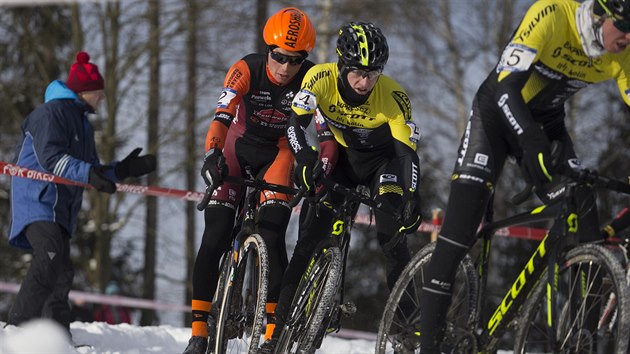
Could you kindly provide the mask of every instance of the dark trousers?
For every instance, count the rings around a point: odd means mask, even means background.
[[[33,248],[33,255],[31,263],[9,314],[8,324],[17,325],[35,318],[48,317],[59,323],[68,330],[72,317],[71,311],[68,300],[68,294],[72,286],[74,271],[70,258],[70,234],[58,224],[50,222],[36,222],[29,225],[25,230],[25,234]]]

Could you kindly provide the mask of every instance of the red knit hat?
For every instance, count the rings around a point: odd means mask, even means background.
[[[77,93],[85,91],[92,91],[104,89],[104,81],[95,64],[89,63],[90,57],[86,52],[80,51],[82,52],[77,53],[76,59],[76,63],[73,64],[71,68],[66,82],[66,86]]]

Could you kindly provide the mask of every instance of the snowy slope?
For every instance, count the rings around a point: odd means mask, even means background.
[[[190,335],[190,328],[178,328],[171,326],[141,327],[126,324],[116,325],[111,325],[101,322],[88,323],[76,322],[70,324],[74,342],[78,344],[90,344],[92,347],[85,347],[75,348],[66,341],[63,331],[53,323],[45,320],[39,320],[26,324],[22,327],[9,326],[3,329],[4,323],[0,321],[0,353],[13,354],[35,354],[39,353],[62,354],[142,354],[146,353],[181,354],[186,346]],[[318,354],[366,354],[374,352],[374,342],[366,340],[346,340],[329,336],[325,340]]]

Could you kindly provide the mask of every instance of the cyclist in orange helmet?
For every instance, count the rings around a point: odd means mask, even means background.
[[[316,42],[315,28],[303,11],[290,6],[280,10],[269,18],[263,30],[263,37],[267,46],[267,52],[250,54],[239,60],[228,70],[218,102],[214,118],[210,124],[205,143],[206,152],[201,174],[206,184],[220,184],[205,211],[205,228],[193,270],[192,325],[192,336],[184,354],[205,353],[208,343],[207,323],[218,278],[220,256],[231,242],[236,206],[242,196],[241,187],[227,182],[222,184],[224,175],[243,176],[245,166],[251,167],[254,175],[274,184],[292,186],[294,159],[288,146],[285,131],[293,97],[299,90],[302,79],[313,63],[306,59]],[[284,237],[291,213],[288,204],[290,197],[284,194],[266,192],[261,194],[261,203],[258,210],[256,230],[264,239],[269,253],[269,287],[267,308],[271,319],[277,300],[282,276],[288,262]],[[273,331],[273,325],[268,325],[266,330]]]

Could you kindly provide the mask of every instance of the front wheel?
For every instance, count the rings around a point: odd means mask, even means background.
[[[624,271],[619,263],[609,251],[599,245],[581,245],[568,252],[558,269],[557,289],[555,294],[557,307],[552,309],[551,315],[547,310],[548,298],[548,272],[545,272],[530,297],[524,305],[517,328],[514,353],[595,353],[608,354],[612,353],[625,354],[628,348],[629,312],[630,301]],[[550,328],[548,318],[555,322],[555,331]]]
[[[225,278],[229,285],[223,288],[223,295],[218,312],[217,325],[215,333],[214,353],[243,353],[256,354],[263,330],[263,321],[266,314],[265,308],[267,295],[268,277],[268,256],[265,244],[261,236],[257,234],[252,234],[243,241],[239,248],[236,261],[236,267],[233,272]]]
[[[319,255],[312,259],[297,289],[291,306],[291,310],[278,342],[275,353],[292,353],[309,354],[314,352],[321,341],[326,330],[335,305],[335,296],[341,284],[343,262],[341,251],[338,247],[331,247],[321,251]]]
[[[427,279],[426,270],[435,247],[435,243],[430,243],[417,252],[398,278],[388,298],[379,327],[376,343],[376,354],[393,353],[419,353],[419,337],[417,332],[422,310],[419,306],[423,285]],[[459,264],[457,271],[453,289],[452,301],[447,314],[447,330],[445,336],[445,341],[454,343],[460,352],[468,352],[469,346],[475,346],[474,339],[462,334],[475,322],[478,290],[478,277],[471,258],[467,255]]]

